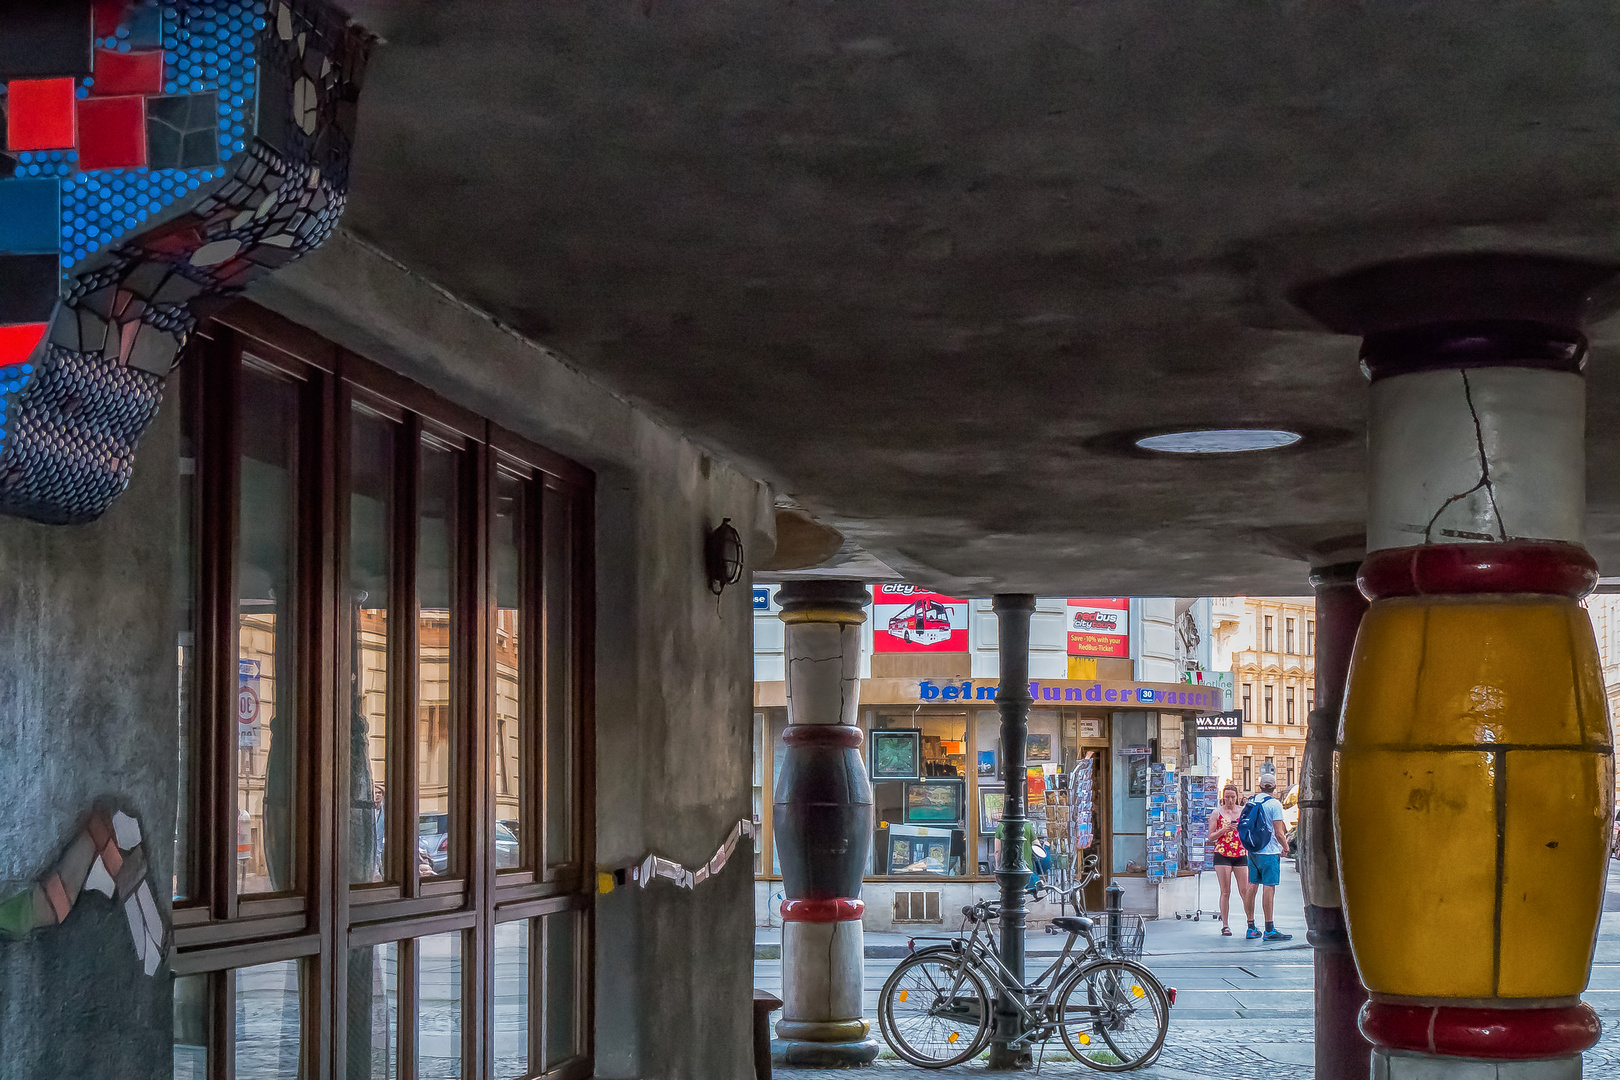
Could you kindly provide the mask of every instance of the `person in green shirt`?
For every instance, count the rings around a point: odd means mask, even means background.
[[[1036,828],[1033,822],[1026,820],[1023,827],[1022,853],[1024,865],[1032,870],[1033,875],[1029,882],[1030,888],[1040,884],[1042,874],[1048,870],[1049,862],[1043,849],[1037,857],[1035,845],[1037,835]],[[999,841],[1005,841],[1004,824],[998,823],[994,837]]]

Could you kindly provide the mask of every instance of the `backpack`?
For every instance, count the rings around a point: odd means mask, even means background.
[[[1275,832],[1264,811],[1265,802],[1273,797],[1262,794],[1250,800],[1245,806],[1236,825],[1237,836],[1247,852],[1258,853],[1275,839]]]

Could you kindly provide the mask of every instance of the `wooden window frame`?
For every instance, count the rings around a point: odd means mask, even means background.
[[[492,1071],[493,940],[496,923],[529,917],[539,938],[530,953],[531,1076],[570,1079],[592,1072],[595,925],[589,891],[594,884],[594,474],[266,310],[244,302],[197,329],[176,382],[196,422],[193,516],[195,573],[193,751],[195,803],[189,827],[190,895],[174,906],[172,968],[209,978],[209,1076],[234,1075],[234,970],[288,959],[300,959],[303,1075],[322,1079],[342,1076],[347,1025],[347,951],[399,942],[399,1051],[403,1075],[414,1069],[417,938],[461,932],[463,1076],[488,1080]],[[292,893],[238,898],[234,893],[236,780],[233,756],[237,642],[237,576],[241,370],[247,357],[301,382],[295,623],[297,763],[295,804],[297,885]],[[562,492],[570,504],[570,718],[576,791],[571,805],[575,861],[550,873],[545,865],[543,718],[533,747],[534,805],[524,826],[538,838],[534,874],[510,883],[494,872],[494,806],[488,771],[494,605],[489,548],[494,470],[498,457],[528,468],[539,507],[542,487]],[[342,869],[347,826],[349,626],[347,587],[349,429],[356,404],[396,423],[388,677],[387,872],[383,883],[351,885]],[[416,564],[420,463],[424,434],[459,450],[462,470],[451,630],[451,863],[444,876],[422,879],[416,872],[418,678]],[[542,1074],[547,970],[541,916],[560,910],[578,910],[577,1056]],[[544,572],[534,588],[524,585],[526,618],[538,628],[525,643],[544,663]],[[523,537],[543,557],[543,519]],[[530,679],[525,691],[543,705],[544,680]]]

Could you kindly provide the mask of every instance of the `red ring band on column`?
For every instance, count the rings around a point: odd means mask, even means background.
[[[803,899],[784,900],[781,906],[781,913],[785,921],[798,922],[825,923],[858,920],[864,911],[864,902],[859,899],[838,898],[825,900]]]
[[[783,732],[784,744],[809,747],[826,746],[857,748],[862,745],[864,737],[860,728],[848,725],[816,724],[790,725]]]
[[[1593,1009],[1585,1004],[1547,1008],[1492,1008],[1407,1005],[1370,1001],[1363,1006],[1359,1020],[1360,1031],[1371,1043],[1388,1049],[1414,1051],[1433,1055],[1498,1060],[1531,1060],[1563,1057],[1579,1053],[1598,1043],[1602,1025]]]
[[[1510,541],[1486,543],[1430,545],[1389,549],[1369,553],[1358,574],[1358,584],[1364,595],[1373,600],[1402,596],[1492,593],[1523,593],[1560,595],[1577,599],[1590,593],[1597,585],[1598,567],[1591,555],[1580,545],[1554,541]]]

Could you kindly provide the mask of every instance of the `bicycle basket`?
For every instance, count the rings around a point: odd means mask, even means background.
[[[1115,955],[1125,959],[1137,959],[1141,957],[1145,944],[1145,916],[1138,914],[1123,914],[1119,915],[1119,941]],[[1097,936],[1099,944],[1106,952],[1108,948],[1107,935],[1107,913],[1095,917],[1098,923],[1099,931]]]

